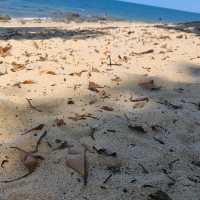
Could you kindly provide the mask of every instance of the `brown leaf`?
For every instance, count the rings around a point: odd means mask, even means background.
[[[32,84],[36,83],[32,80],[26,80],[20,83],[24,84]]]
[[[47,71],[46,74],[52,75],[56,75],[57,74],[53,71]]]
[[[102,106],[101,109],[108,111],[113,111],[114,109],[112,107],[106,106]]]
[[[71,76],[75,76],[75,75],[80,77],[82,74],[82,73],[87,72],[87,70],[83,70],[79,72],[70,73],[69,75]]]
[[[78,173],[82,176],[83,176],[84,180],[84,184],[86,185],[87,184],[88,172],[88,164],[86,156],[86,151],[84,148],[84,152],[79,154],[73,155],[68,155],[66,159],[66,166],[72,169]]]
[[[88,89],[95,92],[99,92],[98,88],[99,90],[99,88],[103,88],[103,87],[99,85],[94,82],[91,82],[90,80],[89,84]]]
[[[11,70],[13,72],[14,72],[22,70],[25,68],[25,64],[19,64],[15,62],[12,62],[13,69],[12,67]]]
[[[9,54],[9,52],[12,47],[10,44],[6,44],[8,45],[4,47],[0,47],[0,56],[5,57]]]

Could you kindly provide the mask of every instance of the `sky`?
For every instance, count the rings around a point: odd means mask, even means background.
[[[137,3],[151,5],[162,7],[171,8],[181,10],[190,11],[200,13],[200,0],[124,0],[122,1],[127,1]]]

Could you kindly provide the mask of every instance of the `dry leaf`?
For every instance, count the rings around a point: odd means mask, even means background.
[[[75,75],[80,77],[82,74],[82,73],[87,72],[87,70],[83,70],[79,72],[70,73],[69,75],[71,76],[75,76]]]
[[[84,184],[86,185],[87,184],[88,172],[88,164],[86,156],[86,151],[84,148],[84,152],[80,154],[78,154],[68,155],[66,159],[66,166],[72,169],[78,173],[82,176],[83,176],[84,180]]]
[[[57,74],[53,71],[47,71],[46,74],[52,75],[56,75]]]
[[[4,47],[0,47],[0,56],[5,57],[9,54],[9,52],[12,47],[9,43],[8,45]]]
[[[112,107],[106,106],[102,106],[101,109],[108,111],[113,111],[114,109]]]
[[[20,83],[24,84],[32,84],[36,83],[32,80],[26,80]]]
[[[12,67],[11,70],[13,72],[14,72],[22,70],[25,68],[25,64],[19,64],[15,62],[12,62],[13,69]]]
[[[91,82],[90,80],[89,84],[88,89],[95,92],[99,92],[98,88],[99,90],[99,88],[103,88],[103,87],[99,85],[94,82]]]

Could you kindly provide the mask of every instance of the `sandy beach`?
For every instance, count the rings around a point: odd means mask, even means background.
[[[78,22],[24,21],[0,22],[0,173],[0,200],[134,200],[200,200],[200,36],[190,28],[186,30],[171,26],[121,21]],[[19,180],[8,182],[29,173],[30,174]],[[29,168],[31,161],[35,164]]]

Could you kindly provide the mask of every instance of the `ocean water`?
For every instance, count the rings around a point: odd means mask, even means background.
[[[152,6],[148,6],[112,0],[0,0],[0,15],[8,15],[12,17],[19,18],[39,18],[46,17],[63,16],[67,12],[77,12],[88,16],[108,16],[120,19],[132,20],[137,21],[143,21],[156,22],[161,20],[165,22],[179,22],[200,21],[200,14],[169,9],[161,8]]]

